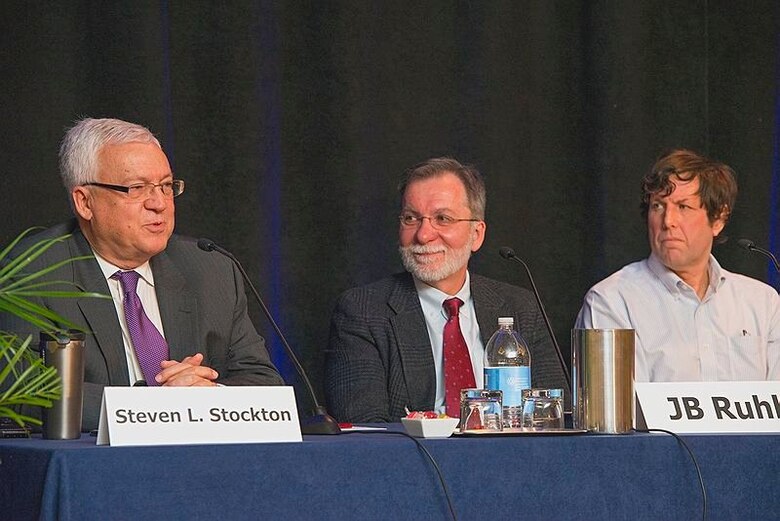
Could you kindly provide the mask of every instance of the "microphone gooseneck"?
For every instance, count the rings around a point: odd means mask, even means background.
[[[780,273],[780,264],[777,259],[775,255],[770,251],[766,249],[759,247],[755,245],[754,241],[744,238],[737,240],[737,244],[742,248],[748,251],[757,252],[763,255],[771,260],[776,270]]]
[[[314,407],[313,416],[301,420],[301,431],[305,434],[337,434],[341,432],[337,422],[327,413],[326,408],[319,403],[306,373],[276,322],[241,264],[233,254],[208,239],[202,238],[197,241],[198,247],[202,250],[209,252],[215,251],[227,257],[234,263],[280,340],[289,358],[293,363],[299,376],[305,385]]]
[[[500,256],[508,260],[512,260],[520,263],[524,268],[526,272],[539,308],[555,350],[568,387],[568,391],[572,393],[571,377],[567,366],[565,362],[559,345],[555,336],[548,317],[544,307],[539,293],[529,268],[525,262],[517,256],[512,248],[505,246],[499,249]]]

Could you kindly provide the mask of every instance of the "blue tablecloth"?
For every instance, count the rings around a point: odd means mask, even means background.
[[[450,519],[445,497],[433,466],[412,441],[396,434],[352,434],[336,436],[305,436],[303,443],[145,447],[97,447],[90,436],[71,441],[47,441],[39,438],[0,440],[0,512],[15,519],[269,519]],[[674,438],[661,434],[454,438],[422,441],[440,466],[460,520],[489,519],[632,519],[700,519],[702,504],[698,481],[690,457]],[[709,520],[780,519],[780,466],[779,435],[705,435],[685,437],[701,467],[709,502]]]

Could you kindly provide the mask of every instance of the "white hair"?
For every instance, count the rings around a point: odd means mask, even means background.
[[[106,146],[136,142],[145,143],[153,143],[162,148],[158,140],[149,129],[140,125],[116,119],[105,118],[101,119],[84,118],[76,122],[74,126],[67,131],[60,146],[60,174],[68,193],[75,187],[90,182],[97,181],[98,156],[102,148]]]

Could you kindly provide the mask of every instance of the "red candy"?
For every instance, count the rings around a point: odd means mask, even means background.
[[[412,411],[407,414],[406,418],[413,419],[434,419],[445,418],[448,417],[444,414],[439,414],[434,411]]]

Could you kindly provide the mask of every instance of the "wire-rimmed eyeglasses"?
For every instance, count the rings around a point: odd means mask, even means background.
[[[432,227],[436,229],[443,229],[460,222],[478,222],[482,219],[470,218],[457,218],[444,213],[438,213],[431,216],[422,216],[411,213],[404,213],[399,216],[399,220],[402,226],[411,228],[421,226],[424,220],[428,219]]]

